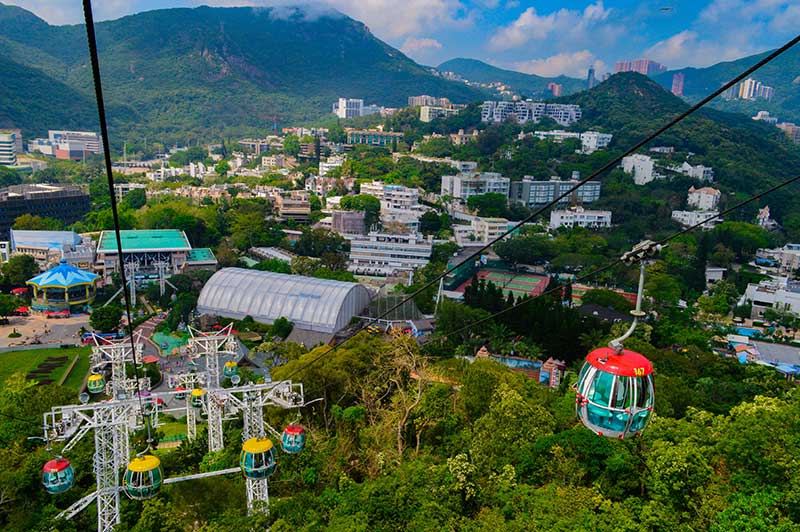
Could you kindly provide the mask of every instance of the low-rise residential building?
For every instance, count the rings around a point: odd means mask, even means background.
[[[691,211],[679,210],[673,210],[671,214],[672,219],[684,227],[692,227],[702,223],[701,228],[705,230],[709,230],[722,221],[718,216],[719,212],[715,210],[695,210]]]
[[[249,251],[250,255],[257,259],[262,260],[277,259],[290,264],[293,258],[297,257],[297,255],[293,253],[277,247],[252,247]]]
[[[688,205],[699,210],[711,211],[716,209],[718,207],[721,195],[719,190],[709,187],[704,187],[695,189],[693,186],[688,190],[687,201]]]
[[[359,211],[333,210],[331,213],[331,230],[341,235],[362,235],[365,231],[365,211]]]
[[[556,229],[560,227],[576,227],[597,228],[610,227],[611,223],[612,215],[611,211],[601,210],[587,210],[581,207],[564,210],[552,210],[550,216],[550,221],[549,228]]]
[[[310,215],[311,210],[309,196],[308,192],[304,190],[293,190],[291,191],[278,193],[273,196],[273,200],[279,216],[284,219],[291,219],[297,221],[307,221]]]
[[[530,206],[548,204],[580,183],[578,179],[562,180],[556,175],[547,180],[538,180],[532,176],[524,176],[522,180],[510,183],[510,198]],[[561,200],[559,203],[568,203],[572,201],[583,203],[589,203],[599,200],[601,191],[601,181],[589,181]]]
[[[796,270],[800,269],[800,244],[796,243],[788,243],[781,248],[771,249],[759,249],[756,254],[755,264],[759,266],[768,266],[777,268],[780,273],[789,274]]]
[[[283,149],[283,141],[282,137],[275,135],[271,135],[261,139],[244,138],[238,141],[239,145],[248,150],[257,156],[272,150],[273,151],[279,151]]]
[[[452,143],[457,146],[464,145],[470,142],[477,140],[479,133],[477,129],[473,130],[469,133],[465,133],[464,129],[460,129],[457,133],[449,135],[449,138]]]
[[[463,106],[420,106],[420,114],[419,118],[421,122],[427,123],[437,119],[442,119],[457,115],[463,108]]]
[[[498,193],[507,196],[509,195],[510,179],[502,176],[501,174],[493,172],[474,172],[470,173],[461,173],[454,175],[447,175],[442,177],[441,190],[440,192],[442,196],[450,196],[457,199],[466,200],[473,196],[489,193]]]
[[[474,217],[469,224],[459,224],[453,225],[453,230],[456,241],[459,245],[464,246],[483,244],[495,240],[506,232],[513,223],[504,218],[482,217]]]
[[[360,144],[376,146],[390,146],[403,142],[404,134],[400,132],[387,132],[375,129],[365,130],[354,129],[346,128],[347,144]]]
[[[582,115],[580,106],[572,104],[559,104],[540,102],[529,101],[484,101],[481,107],[481,118],[483,122],[500,123],[510,117],[522,124],[529,122],[537,123],[544,117],[548,117],[565,127],[579,121]]]
[[[332,106],[332,112],[337,115],[338,118],[346,119],[359,117],[363,115],[364,102],[363,99],[345,98],[340,97]]]
[[[425,238],[419,234],[391,234],[379,232],[371,232],[367,235],[357,236],[350,240],[351,248],[349,258],[350,265],[348,270],[361,274],[388,275],[398,271],[413,270],[425,266],[429,261],[432,251],[433,242],[431,237]]]
[[[785,122],[775,125],[780,129],[781,129],[788,138],[792,141],[796,143],[800,143],[800,126],[790,122]]]
[[[320,177],[325,177],[330,171],[343,165],[346,160],[346,157],[342,155],[335,155],[329,157],[325,160],[319,162],[318,172]]]
[[[742,302],[752,302],[751,318],[762,318],[765,310],[770,309],[780,310],[800,315],[800,282],[791,280],[787,277],[773,277],[756,284],[752,283],[747,286]]]
[[[148,185],[141,183],[115,183],[114,187],[117,200],[120,201],[126,196],[133,190],[142,189],[146,189]]]
[[[636,185],[644,185],[656,179],[664,178],[656,171],[654,161],[651,157],[641,154],[633,154],[622,159],[622,168],[625,173],[632,174]]]
[[[777,124],[777,117],[770,116],[769,112],[765,110],[760,110],[762,111],[758,111],[756,115],[752,117],[753,120],[758,121],[762,121],[766,123],[774,125]]]
[[[714,182],[714,173],[713,168],[702,165],[692,165],[685,161],[680,167],[671,168],[681,174],[682,174],[703,182]]]
[[[412,96],[408,97],[408,107],[436,106],[441,107],[447,107],[451,105],[450,100],[445,97],[435,97],[427,95],[421,95],[417,96]]]
[[[443,164],[449,165],[457,171],[461,173],[473,172],[477,170],[478,163],[474,161],[464,161],[454,160],[448,157],[442,158],[423,155],[415,153],[407,153],[397,152],[392,154],[394,162],[398,162],[401,158],[408,157],[423,162]]]
[[[598,132],[596,131],[585,131],[580,134],[581,146],[581,152],[585,154],[590,154],[600,149],[606,148],[610,143],[613,137],[612,134]]]

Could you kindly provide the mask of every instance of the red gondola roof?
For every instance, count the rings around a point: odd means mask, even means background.
[[[54,473],[62,471],[70,467],[70,463],[68,460],[61,458],[57,458],[49,461],[43,466],[43,471],[49,473]]]
[[[299,435],[304,434],[305,431],[303,427],[298,425],[289,425],[284,429],[284,433],[292,435]]]
[[[651,362],[642,355],[636,352],[624,349],[622,354],[617,354],[616,351],[608,347],[604,347],[593,350],[587,357],[587,361],[593,366],[601,370],[615,375],[632,377],[643,376],[652,374],[653,370]]]

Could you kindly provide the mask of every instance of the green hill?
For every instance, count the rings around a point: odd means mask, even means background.
[[[456,58],[440,64],[437,68],[440,72],[453,72],[466,79],[480,83],[486,83],[499,81],[510,86],[515,90],[527,96],[534,96],[539,97],[547,95],[547,87],[549,83],[554,82],[562,85],[564,94],[570,94],[585,89],[585,81],[564,76],[550,78],[498,68],[478,60],[462,58]]]
[[[780,130],[770,125],[754,121],[745,115],[725,112],[714,109],[703,109],[668,131],[652,142],[652,146],[673,146],[679,152],[692,152],[692,164],[705,164],[714,168],[718,182],[730,190],[741,193],[752,194],[797,174],[800,163],[800,149],[788,141]],[[581,130],[595,128],[615,134],[612,147],[626,149],[690,106],[685,101],[673,95],[652,79],[636,73],[621,73],[613,76],[593,89],[559,99],[560,102],[580,104],[584,115],[578,125]],[[767,202],[778,215],[796,207],[796,195],[798,187],[793,187],[794,192],[788,189],[772,195]]]
[[[96,24],[105,94],[109,105],[117,112],[108,112],[113,135],[124,136],[152,134],[169,141],[257,132],[271,126],[273,115],[282,123],[316,120],[330,113],[332,101],[341,96],[364,98],[366,102],[392,107],[404,105],[410,95],[427,93],[444,96],[463,104],[481,98],[480,91],[439,77],[373,36],[365,25],[331,9],[307,8],[217,8],[201,7],[194,9],[169,9],[146,12]],[[40,112],[42,107],[63,105],[60,98],[41,99],[55,80],[93,101],[84,28],[80,26],[52,26],[21,8],[0,5],[0,58],[42,73],[45,77],[28,74],[17,89],[31,102],[28,110],[15,104],[6,109],[6,94],[1,92],[4,123],[24,125],[26,135],[65,125],[54,112]]]
[[[714,106],[723,110],[736,111],[752,116],[759,110],[767,110],[782,121],[800,122],[800,46],[796,46],[753,73],[753,78],[775,88],[775,94],[772,101],[758,100],[754,101],[734,100],[726,101],[719,98],[714,102]],[[770,51],[732,61],[718,63],[706,68],[688,68],[666,72],[654,78],[666,88],[671,88],[673,74],[680,72],[684,74],[684,96],[691,101],[698,101],[770,53]]]

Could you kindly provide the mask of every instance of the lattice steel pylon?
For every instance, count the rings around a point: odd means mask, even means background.
[[[173,408],[163,407],[180,392],[175,390],[152,393],[149,398],[151,407],[129,392],[131,379],[125,377],[124,367],[126,362],[138,363],[141,355],[141,346],[137,343],[134,349],[120,342],[102,343],[96,340],[92,361],[95,367],[111,365],[112,379],[111,389],[120,392],[107,401],[55,407],[44,415],[44,434],[47,442],[65,442],[62,453],[67,453],[90,431],[94,431],[94,470],[96,481],[96,491],[82,498],[57,516],[68,520],[93,502],[97,503],[97,532],[111,532],[120,519],[121,470],[127,466],[130,458],[130,433],[145,416],[150,416],[156,429],[159,422],[158,411],[171,412],[181,411],[184,407]],[[294,410],[304,406],[303,384],[289,381],[280,381],[261,384],[246,384],[225,389],[220,387],[214,390],[216,399],[208,398],[209,420],[215,411],[211,404],[217,403],[220,422],[219,439],[222,448],[221,420],[225,414],[243,415],[245,438],[280,434],[265,422],[263,410],[268,406]],[[229,329],[210,334],[199,333],[193,337],[201,340],[189,344],[195,353],[201,353],[216,361],[217,370],[219,354],[231,352],[235,344]],[[248,512],[266,511],[268,507],[268,481],[247,479]],[[164,484],[235,473],[239,467],[224,470],[164,479]],[[209,371],[170,377],[169,384],[174,385],[187,375],[195,375],[191,378],[214,380]],[[219,372],[215,380],[219,383]],[[212,442],[209,436],[210,451]]]

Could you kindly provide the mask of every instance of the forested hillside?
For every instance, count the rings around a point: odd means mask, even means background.
[[[409,95],[428,93],[465,103],[481,98],[481,91],[437,77],[393,48],[374,37],[364,25],[331,9],[272,8],[200,8],[151,11],[96,24],[105,94],[110,107],[108,116],[116,137],[153,133],[177,140],[251,132],[271,126],[274,116],[280,124],[319,118],[330,113],[331,105],[339,96],[362,98],[368,103],[397,107],[405,104]],[[82,26],[51,26],[19,7],[0,5],[0,40],[8,44],[0,53],[29,72],[13,86],[30,106],[22,109],[15,99],[6,109],[5,92],[12,88],[4,85],[0,126],[24,126],[26,136],[66,125],[44,111],[44,107],[70,107],[84,99],[93,100],[85,34]],[[71,98],[59,93],[42,96],[52,88],[51,77],[81,95]],[[43,73],[36,77],[28,68]]]
[[[585,89],[585,81],[565,76],[546,77],[503,69],[496,67],[475,59],[455,58],[441,64],[436,68],[441,72],[451,71],[470,81],[482,83],[501,82],[506,84],[527,97],[538,97],[549,96],[547,89],[549,83],[554,82],[562,85],[565,95]]]

